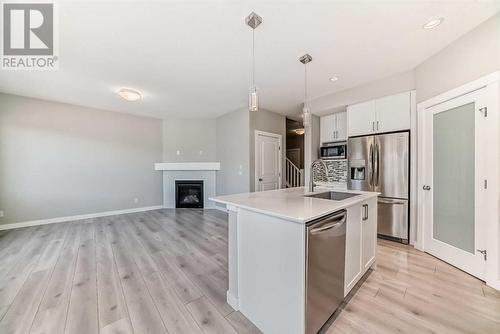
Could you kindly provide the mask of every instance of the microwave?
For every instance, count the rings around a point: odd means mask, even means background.
[[[332,143],[323,143],[323,146],[320,147],[320,158],[323,159],[346,159],[347,157],[347,143],[345,142],[336,142]]]

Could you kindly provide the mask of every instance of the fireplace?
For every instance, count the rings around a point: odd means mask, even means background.
[[[175,180],[175,208],[204,208],[204,199],[203,180]]]

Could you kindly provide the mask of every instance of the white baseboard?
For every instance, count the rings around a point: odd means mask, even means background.
[[[87,214],[71,216],[53,218],[37,220],[16,223],[6,224],[0,225],[0,230],[5,230],[33,226],[66,222],[94,218],[132,213],[141,212],[162,209],[165,207],[161,205],[157,205],[159,206],[154,206],[135,208],[102,212]]]
[[[215,204],[214,209],[227,213],[227,210],[225,206],[220,206],[216,205]]]
[[[486,284],[491,287],[499,291],[500,291],[500,280],[493,280],[491,281],[487,281]]]
[[[227,303],[236,311],[240,310],[239,309],[239,304],[238,299],[231,294],[230,294],[228,290],[226,295],[227,299]]]

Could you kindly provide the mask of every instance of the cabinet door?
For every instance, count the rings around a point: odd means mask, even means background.
[[[331,115],[322,116],[320,119],[320,139],[321,143],[334,141],[335,140],[334,136],[335,126],[335,114],[331,114]]]
[[[377,233],[377,203],[376,198],[363,202],[362,209],[362,244],[362,261],[363,273],[372,265],[375,260],[376,255]]]
[[[375,100],[366,102],[354,105],[348,106],[347,113],[347,135],[350,136],[363,135],[370,134],[374,133],[375,129]]]
[[[344,112],[339,112],[335,114],[336,118],[335,126],[336,134],[336,140],[339,141],[346,140],[347,138],[347,111],[342,111]]]
[[[402,130],[406,130],[410,128],[410,102],[411,104],[410,92],[406,92],[400,94],[388,96],[383,98],[378,99],[375,101],[376,115],[376,132],[388,132]]]
[[[345,264],[345,277],[344,296],[347,295],[361,277],[363,268],[361,261],[362,255],[361,251],[362,235],[361,225],[362,213],[361,205],[355,205],[347,208],[346,243]]]

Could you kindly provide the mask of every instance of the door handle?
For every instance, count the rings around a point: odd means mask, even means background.
[[[334,223],[330,224],[317,228],[310,230],[310,234],[316,234],[326,230],[331,230],[329,229],[335,228],[345,223],[346,219],[345,215],[341,220]]]
[[[377,203],[388,204],[403,205],[406,203],[401,201],[388,200],[378,199]]]
[[[432,189],[431,188],[429,185],[424,185],[423,187],[423,191],[424,190],[428,191]]]
[[[363,216],[362,220],[364,221],[368,220],[368,204],[363,204],[364,213]]]
[[[375,186],[378,186],[379,180],[379,148],[378,144],[375,144],[374,157],[374,175],[376,175],[376,179],[373,182]]]
[[[369,154],[369,173],[368,178],[369,176],[368,182],[369,180],[369,185],[372,186],[373,184],[373,145],[370,145]]]

